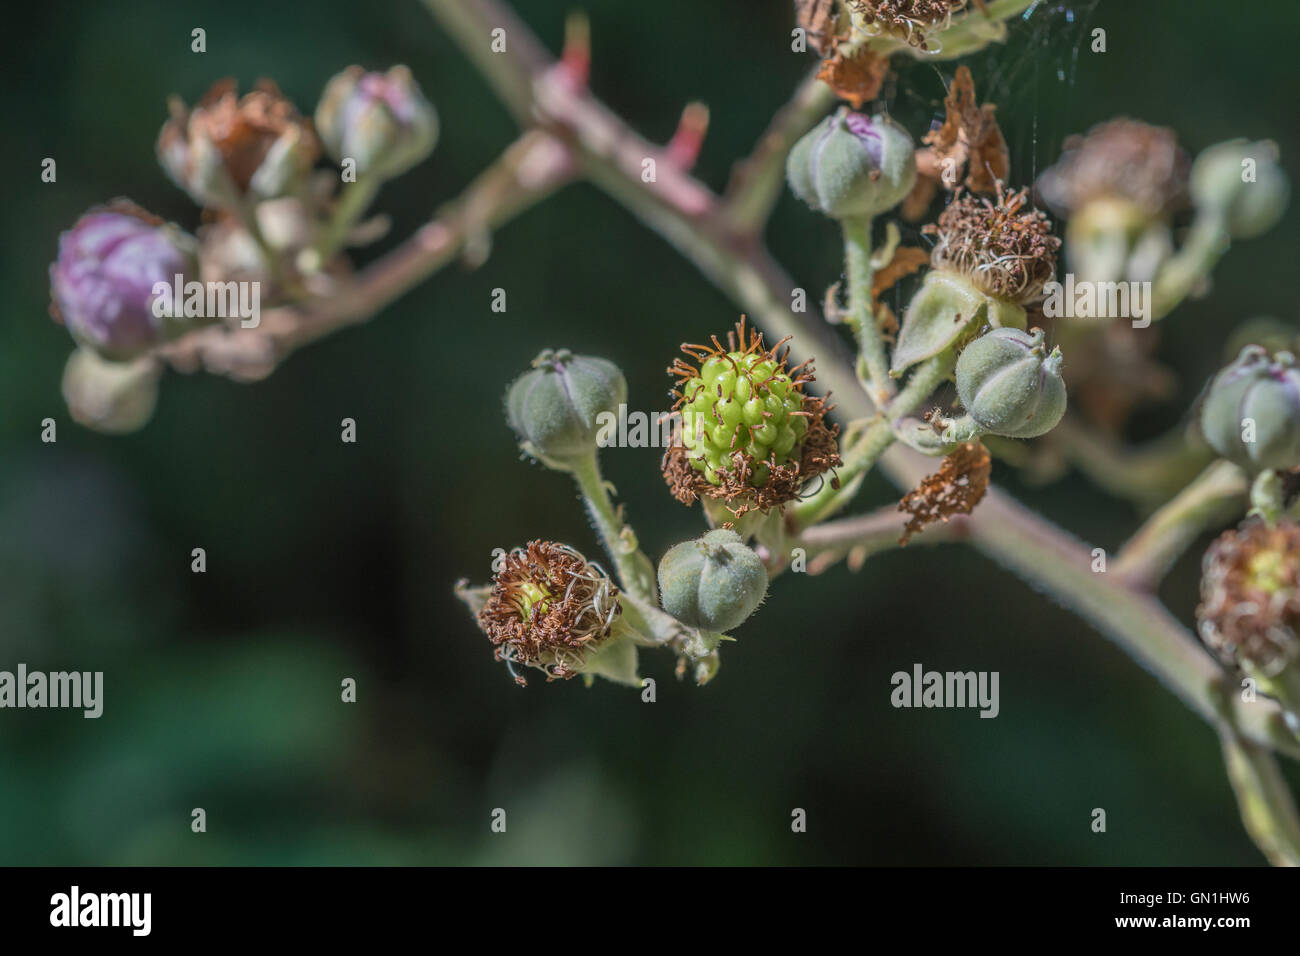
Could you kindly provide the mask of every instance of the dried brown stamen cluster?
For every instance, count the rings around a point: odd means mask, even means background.
[[[1061,158],[1038,178],[1037,189],[1043,200],[1056,214],[1064,216],[1097,199],[1117,198],[1134,204],[1149,218],[1165,216],[1186,201],[1190,159],[1180,147],[1172,130],[1129,119],[1118,119],[1095,126],[1086,135],[1067,138]]]
[[[947,522],[953,515],[969,515],[986,493],[991,473],[991,459],[988,451],[980,442],[967,442],[959,446],[945,458],[939,470],[923,479],[917,487],[907,493],[899,503],[899,509],[911,515],[899,542],[903,546],[916,534],[937,521]]]
[[[1201,639],[1225,661],[1231,664],[1247,664],[1271,676],[1295,658],[1300,649],[1297,631],[1300,627],[1300,525],[1285,520],[1274,527],[1258,521],[1220,535],[1205,554],[1202,565],[1201,602],[1196,612]]]
[[[927,32],[935,28],[944,29],[950,24],[952,15],[965,9],[968,5],[968,0],[850,0],[851,8],[870,24],[884,33],[888,33],[906,41],[910,45],[922,50],[929,49]],[[977,6],[983,7],[983,0],[975,0]]]
[[[542,541],[534,541],[503,556],[493,581],[491,593],[478,616],[479,624],[494,646],[496,659],[540,668],[550,679],[568,679],[580,672],[587,652],[608,636],[621,610],[617,589],[603,570],[566,545]],[[514,679],[522,685],[526,681],[517,674]]]
[[[1050,222],[1042,211],[1024,208],[1029,200],[1027,189],[1008,195],[999,181],[995,201],[960,192],[941,215],[937,224],[925,226],[923,232],[939,237],[931,253],[931,263],[934,268],[962,274],[989,296],[1024,304],[1041,296],[1043,285],[1055,276],[1056,256],[1062,242],[1052,234]]]

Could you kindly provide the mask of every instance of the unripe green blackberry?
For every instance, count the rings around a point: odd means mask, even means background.
[[[658,577],[663,608],[679,620],[690,626],[720,633],[737,627],[753,613],[765,596],[768,583],[767,571],[756,553],[745,545],[737,533],[728,529],[716,529],[695,540],[683,542],[670,549],[659,564]]]
[[[677,359],[668,371],[680,380],[674,393],[681,418],[677,439],[664,458],[664,473],[676,498],[689,505],[698,497],[721,498],[736,515],[752,509],[767,510],[795,497],[806,480],[839,464],[836,442],[837,430],[823,423],[828,409],[822,399],[804,393],[804,385],[814,380],[810,363],[789,369],[779,347],[766,349],[761,333],[746,330],[743,317],[724,348],[715,335],[711,346],[685,345],[681,348],[694,362]]]
[[[575,355],[567,349],[548,350],[539,354],[532,364],[533,368],[514,381],[508,390],[506,401],[509,424],[519,437],[524,451],[551,464],[565,466],[595,453],[602,413],[618,414],[619,406],[626,403],[627,385],[621,370],[610,361],[596,357]]]

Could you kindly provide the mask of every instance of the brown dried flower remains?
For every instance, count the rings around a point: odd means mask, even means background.
[[[864,46],[847,56],[837,49],[823,62],[817,77],[829,86],[836,96],[849,102],[856,111],[878,96],[889,71],[889,58],[879,54]]]
[[[980,442],[968,442],[959,446],[945,458],[939,470],[923,479],[917,487],[906,494],[899,503],[899,509],[911,515],[900,538],[899,545],[906,545],[911,538],[931,524],[940,521],[946,522],[954,515],[969,515],[983,497],[987,489],[991,473],[991,459],[988,451]]]
[[[937,225],[927,225],[923,231],[938,237],[930,256],[933,268],[960,273],[988,295],[1023,304],[1040,298],[1044,284],[1055,276],[1056,256],[1062,242],[1052,234],[1050,222],[1042,211],[1024,208],[1028,200],[1026,189],[1007,195],[1000,181],[996,186],[996,201],[959,192],[941,215]]]
[[[1065,215],[1096,199],[1119,198],[1135,204],[1146,215],[1154,218],[1167,215],[1186,202],[1190,159],[1180,147],[1173,130],[1123,118],[1096,125],[1086,135],[1067,138],[1060,160],[1039,177],[1037,188],[1044,201],[1058,214]]]
[[[929,50],[926,32],[935,28],[944,29],[950,23],[952,15],[965,9],[968,5],[968,0],[850,0],[850,6],[865,19],[885,33],[892,34],[920,50]],[[983,0],[975,0],[976,6],[983,8]]]
[[[618,590],[603,570],[566,545],[543,541],[533,541],[504,555],[495,574],[490,596],[478,616],[480,626],[495,647],[496,659],[540,668],[549,679],[568,679],[581,671],[586,651],[608,636],[621,608],[618,601]],[[516,674],[515,680],[523,685],[524,678]]]
[[[1201,640],[1229,664],[1247,663],[1271,675],[1277,672],[1300,652],[1297,630],[1300,626],[1300,524],[1284,520],[1273,527],[1258,521],[1224,533],[1207,550],[1202,563],[1201,602],[1196,611]]]
[[[252,90],[240,98],[234,78],[227,78],[215,83],[194,108],[189,110],[179,98],[173,97],[169,102],[170,119],[160,134],[160,147],[166,151],[200,133],[211,141],[222,155],[225,167],[241,192],[247,190],[250,182],[272,146],[286,130],[296,127],[301,135],[300,149],[305,166],[309,166],[319,153],[319,144],[309,120],[301,116],[293,103],[283,96],[275,83],[266,79],[260,80]]]

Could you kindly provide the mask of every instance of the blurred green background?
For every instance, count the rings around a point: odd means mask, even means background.
[[[0,711],[0,863],[1260,864],[1240,825],[1212,732],[1123,653],[1018,580],[965,549],[915,547],[817,577],[785,575],[704,690],[674,681],[668,654],[645,657],[659,701],[610,685],[513,683],[450,590],[457,577],[487,578],[492,550],[543,536],[599,551],[568,480],[521,461],[499,411],[504,385],[542,347],[562,345],[614,358],[627,370],[634,409],[666,408],[666,367],[679,343],[726,329],[738,312],[668,247],[595,189],[576,185],[502,229],[481,269],[449,268],[368,324],[299,353],[260,385],[168,374],[155,421],[135,437],[103,438],[73,424],[58,392],[69,336],[45,317],[56,236],[89,206],[121,194],[192,229],[198,213],[156,168],[152,145],[171,92],[193,101],[218,77],[272,77],[309,113],[327,77],[348,64],[408,63],[442,115],[443,138],[432,159],[389,186],[379,200],[400,238],[471,179],[514,135],[509,117],[418,2],[52,2],[36,5],[7,66],[3,280],[8,302],[0,343],[0,668],[104,670],[105,714],[95,721],[68,711]],[[996,102],[1021,182],[1052,161],[1064,136],[1118,114],[1174,126],[1190,151],[1231,136],[1275,137],[1296,179],[1296,66],[1267,42],[1300,30],[1300,10],[1289,0],[1251,4],[1252,31],[1229,29],[1219,0],[1043,4],[1004,47],[972,58],[978,91]],[[594,41],[593,88],[649,138],[667,140],[686,100],[704,100],[713,118],[697,173],[717,189],[812,62],[789,52],[789,0],[586,0]],[[1267,236],[1231,250],[1208,297],[1183,307],[1168,324],[1161,356],[1184,374],[1182,394],[1133,422],[1134,438],[1176,423],[1240,321],[1263,312],[1292,320],[1299,215]],[[652,556],[699,531],[702,519],[667,496],[654,449],[610,451],[604,462]],[[1114,549],[1140,517],[1077,478],[1035,489],[1001,465],[994,476],[1021,499],[1090,541]],[[891,709],[889,674],[919,662],[932,669],[1000,671],[1001,715]],[[839,273],[836,230],[785,196],[769,230],[774,252],[816,297]],[[951,64],[901,63],[889,108],[919,136],[937,116]],[[524,0],[519,12],[554,50],[573,0]],[[1181,562],[1164,593],[1185,622],[1195,602],[1196,554]],[[898,497],[880,481],[867,485],[863,508]],[[1108,52],[1093,55],[1085,42],[1092,27],[1106,29]],[[359,443],[339,442],[340,418],[357,419]],[[57,185],[38,181],[44,156],[58,159]],[[339,702],[342,678],[358,679],[358,703]],[[190,550],[207,549],[208,573],[190,574]],[[192,27],[207,29],[207,54],[189,52]],[[41,444],[40,421],[58,419],[58,443]],[[207,810],[208,833],[190,832],[191,808]],[[1092,808],[1107,809],[1108,833],[1090,832]],[[508,313],[489,310],[494,287],[508,290]],[[506,808],[508,833],[490,834],[490,814]],[[807,833],[790,832],[794,807],[808,811]]]

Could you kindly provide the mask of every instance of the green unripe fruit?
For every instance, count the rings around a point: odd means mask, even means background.
[[[1243,348],[1237,359],[1218,374],[1211,383],[1202,407],[1201,424],[1206,440],[1223,457],[1252,472],[1270,469],[1284,470],[1300,465],[1300,374],[1295,367],[1295,357],[1289,352],[1281,351],[1271,358],[1263,347],[1250,345]]]
[[[992,330],[963,349],[956,366],[956,384],[961,402],[981,431],[1013,438],[1030,438],[1044,434],[1060,422],[1066,407],[1066,390],[1061,375],[1062,356],[1058,347],[1047,355],[1040,328],[1028,333],[1011,327]]]
[[[911,191],[916,179],[915,144],[905,129],[884,116],[869,117],[843,108],[825,119],[796,143],[787,160],[788,181],[795,194],[813,208],[833,218],[873,217],[896,205]]]
[[[717,529],[696,540],[684,542],[673,547],[660,562],[658,574],[662,605],[668,613],[689,626],[720,633],[736,628],[753,613],[765,597],[768,581],[766,569],[757,555],[745,545],[737,533],[728,529]]]
[[[561,464],[592,455],[597,447],[597,437],[606,415],[617,416],[620,405],[626,404],[627,388],[625,378],[618,367],[605,359],[575,355],[566,349],[543,351],[533,362],[533,368],[518,378],[509,388],[506,399],[508,421],[527,453]]]
[[[1197,209],[1221,214],[1231,236],[1236,239],[1253,238],[1271,229],[1281,217],[1289,198],[1289,181],[1277,162],[1279,149],[1272,141],[1250,142],[1238,139],[1213,145],[1197,156],[1190,173],[1189,192]]]
[[[773,456],[778,466],[798,461],[798,445],[809,426],[803,411],[804,396],[786,371],[780,368],[765,353],[734,350],[705,360],[699,376],[686,380],[682,386],[682,442],[692,466],[713,486],[723,483],[718,471],[732,469],[732,453],[742,450],[754,462],[749,484],[759,488],[767,480]]]

